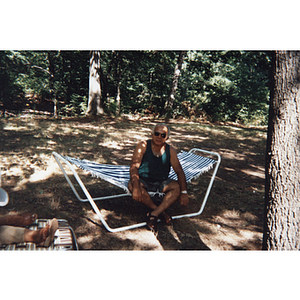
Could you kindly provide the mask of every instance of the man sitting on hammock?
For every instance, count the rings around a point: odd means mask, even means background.
[[[181,205],[187,205],[189,201],[187,191],[187,187],[185,175],[177,156],[176,150],[165,142],[169,139],[170,128],[165,124],[156,124],[151,133],[152,139],[138,143],[135,149],[130,167],[130,180],[128,187],[131,193],[133,199],[144,204],[153,210],[147,214],[147,225],[152,231],[157,232],[157,222],[158,218],[162,219],[167,225],[171,225],[173,219],[167,214],[166,209],[172,205],[178,198]],[[147,192],[156,192],[165,193],[161,203],[157,206],[152,200]],[[168,179],[169,172],[171,165],[178,177],[178,181]]]

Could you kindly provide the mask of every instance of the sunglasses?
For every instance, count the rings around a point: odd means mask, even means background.
[[[166,136],[166,134],[164,133],[155,132],[154,135],[158,137],[160,134],[162,138],[165,138]]]

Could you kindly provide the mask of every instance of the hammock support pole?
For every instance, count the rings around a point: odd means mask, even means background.
[[[82,202],[89,202],[102,223],[107,230],[112,233],[132,229],[138,228],[147,225],[146,222],[143,222],[131,225],[116,228],[112,228],[108,225],[95,202],[95,201],[100,200],[104,200],[131,196],[130,193],[99,197],[95,198],[92,197],[79,176],[71,163],[67,160],[61,155],[53,151],[53,155],[57,163],[64,175],[67,181],[78,200]],[[217,153],[208,151],[196,148],[189,150],[189,153],[193,153],[200,152],[208,154],[212,156],[218,157],[214,164],[214,169],[209,183],[207,189],[204,199],[200,208],[198,212],[173,216],[171,217],[175,219],[186,217],[193,217],[199,215],[203,212],[205,206],[213,184],[215,177],[221,161],[221,156]],[[69,177],[62,164],[62,162],[69,167],[75,178],[77,182],[81,188],[86,197],[85,199],[81,198],[72,182]]]
[[[219,167],[221,160],[221,156],[217,153],[208,151],[201,149],[195,148],[188,151],[191,153],[201,152],[204,153],[216,156],[217,158],[213,172],[207,189],[201,206],[198,212],[180,215],[174,216],[172,216],[172,219],[176,219],[186,217],[192,217],[200,215],[203,211],[205,206],[212,187],[215,177]]]

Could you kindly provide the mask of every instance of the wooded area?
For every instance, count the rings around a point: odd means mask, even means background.
[[[63,147],[64,151],[71,152],[72,141],[76,140],[73,151],[83,149],[71,129],[74,125],[97,128],[106,122],[106,126],[113,124],[112,130],[123,128],[132,121],[131,128],[121,134],[116,133],[118,139],[106,143],[100,133],[82,134],[83,143],[91,145],[89,149],[84,148],[83,152],[95,159],[99,158],[99,145],[103,148],[99,159],[107,159],[118,144],[120,152],[115,158],[117,163],[128,159],[131,150],[126,146],[134,140],[124,140],[123,135],[131,136],[131,130],[138,124],[132,115],[138,115],[141,120],[153,121],[173,118],[174,130],[193,138],[185,145],[185,136],[181,137],[180,149],[194,145],[213,149],[228,160],[220,169],[219,184],[220,196],[214,195],[220,206],[212,209],[209,213],[215,213],[216,220],[221,220],[223,215],[218,213],[221,206],[228,215],[227,204],[231,207],[234,218],[243,218],[261,228],[264,221],[263,241],[254,228],[255,236],[253,244],[243,243],[223,248],[219,244],[216,249],[257,249],[262,245],[266,250],[299,249],[299,166],[299,142],[300,122],[299,117],[300,85],[299,76],[300,62],[299,51],[88,51],[0,51],[0,103],[2,111],[1,125],[3,130],[1,154],[5,157],[4,170],[8,172],[15,167],[15,158],[12,149],[18,149],[22,130],[28,126],[17,118],[4,118],[17,116],[23,112],[41,112],[59,119],[49,118],[45,131],[41,130],[39,121],[24,133],[27,142],[47,142],[49,147],[27,145],[28,149],[25,155],[23,146],[17,154],[27,162],[21,176],[11,173],[11,192],[26,178],[32,178],[27,166],[41,161],[35,156],[38,148],[49,158],[51,151]],[[228,141],[228,132],[236,129],[218,127],[218,140],[207,130],[200,130],[198,126],[203,121],[230,121],[241,130],[249,130],[243,124],[268,125],[266,154],[263,145],[266,126],[260,126],[256,135],[245,143],[245,138],[236,134]],[[56,132],[51,134],[51,126],[60,121],[59,117],[76,117],[102,114],[103,118],[74,118],[62,139]],[[240,187],[233,187],[233,183],[243,186],[243,190],[250,189],[258,197],[247,210],[253,210],[249,216],[242,207],[238,191]],[[262,154],[266,157],[265,180],[265,220],[261,219],[262,209],[252,208],[263,199],[262,194],[261,172]],[[248,177],[243,184],[232,174],[232,181],[228,183],[228,174],[237,170],[244,174],[254,174],[253,178]],[[195,128],[182,130],[177,127],[182,117],[189,119]],[[121,115],[131,115],[131,119],[109,118]],[[245,203],[254,197],[244,192]],[[140,134],[146,125],[139,123]],[[203,143],[202,135],[212,141]],[[238,161],[239,154],[247,166]],[[95,141],[85,141],[91,136],[95,137]],[[206,122],[213,128],[219,124]],[[226,199],[224,190],[231,194]],[[94,142],[100,137],[101,143]],[[15,194],[16,202],[20,195]],[[103,155],[104,148],[108,154]],[[83,240],[82,247],[86,247]]]
[[[56,116],[75,116],[89,114],[107,114],[115,116],[122,114],[135,114],[174,118],[182,117],[206,119],[210,121],[230,121],[262,125],[267,123],[270,69],[271,63],[269,52],[259,51],[0,51],[0,103],[3,115],[8,111],[15,113],[28,109],[46,111]],[[97,102],[90,105],[88,101]],[[96,81],[91,85],[91,79]]]

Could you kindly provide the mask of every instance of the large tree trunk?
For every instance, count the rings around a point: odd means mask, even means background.
[[[86,114],[89,115],[97,115],[102,114],[104,113],[102,97],[101,96],[101,92],[100,71],[100,51],[91,51],[90,55],[89,88],[89,93],[88,108]]]
[[[263,250],[300,250],[300,178],[299,174],[300,166],[300,92],[300,52],[296,51],[276,51],[274,55],[273,64],[274,71],[273,86],[271,89],[270,110],[267,145],[266,168],[265,216],[264,227]]]
[[[167,118],[170,118],[171,113],[173,108],[173,104],[175,99],[175,96],[178,85],[178,83],[182,67],[183,62],[187,51],[181,51],[178,58],[177,64],[176,64],[173,76],[172,86],[171,89],[170,94],[165,104],[165,109]]]

